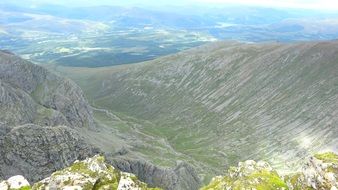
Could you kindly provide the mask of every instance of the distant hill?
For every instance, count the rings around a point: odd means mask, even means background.
[[[326,12],[297,9],[280,9],[244,6],[212,7],[207,8],[203,6],[153,7],[96,6],[88,7],[73,7],[50,5],[46,4],[42,5],[30,6],[29,2],[19,2],[22,4],[0,3],[0,41],[3,49],[8,49],[34,62],[45,63],[53,62],[64,66],[77,67],[100,67],[134,63],[152,60],[164,56],[172,54],[218,40],[234,40],[246,42],[289,42],[323,40],[332,40],[338,38],[338,14],[330,11]]]

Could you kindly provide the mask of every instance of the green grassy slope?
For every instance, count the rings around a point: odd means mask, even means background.
[[[284,170],[298,166],[299,161],[310,154],[325,149],[337,149],[338,139],[338,41],[322,42],[287,44],[244,44],[233,42],[221,42],[204,46],[144,63],[101,68],[75,68],[56,66],[50,68],[75,80],[84,90],[92,105],[109,110],[113,113],[128,116],[138,122],[142,121],[137,130],[163,142],[173,151],[164,158],[173,162],[177,159],[174,155],[194,165],[202,175],[207,173],[211,176],[222,173],[228,166],[247,159],[259,159],[268,160],[274,167]],[[134,151],[139,151],[149,159],[155,161],[162,156],[147,147],[143,149],[136,147]],[[111,123],[110,127],[131,130],[129,126],[122,128]],[[149,143],[149,138],[144,138],[151,146],[158,147],[155,143]],[[128,136],[128,130],[123,133]],[[290,165],[284,165],[287,160]]]

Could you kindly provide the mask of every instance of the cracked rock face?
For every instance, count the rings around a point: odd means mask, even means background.
[[[123,158],[108,158],[111,164],[122,171],[128,172],[137,175],[139,179],[143,181],[152,186],[160,187],[164,189],[171,190],[183,189],[190,190],[195,190],[200,188],[201,182],[195,170],[190,165],[183,162],[179,164],[174,168],[166,169],[158,167],[148,162],[140,160],[127,159]]]
[[[28,123],[32,123],[49,126],[60,125],[66,125],[70,127],[83,127],[94,128],[92,112],[81,90],[74,82],[51,73],[42,67],[24,60],[12,54],[6,52],[0,51],[0,120],[6,124],[14,126]]]
[[[11,86],[7,83],[0,81],[0,115],[1,121],[6,123],[8,125],[17,125],[29,123],[34,123],[47,126],[64,125],[68,124],[67,120],[62,113],[58,111],[53,109],[49,109],[38,104],[34,100],[31,96],[22,90]]]
[[[77,159],[83,159],[98,152],[98,150],[85,143],[74,131],[66,127],[61,126],[53,127],[44,127],[32,124],[28,124],[26,125],[20,126],[13,128],[2,134],[2,139],[0,142],[0,176],[3,178],[7,178],[13,175],[21,175],[26,176],[29,181],[37,181],[57,170],[67,166]]]
[[[94,154],[97,150],[83,141],[75,130],[80,128],[95,129],[92,112],[81,90],[75,83],[51,73],[42,67],[24,60],[8,52],[0,51],[0,178],[7,178],[14,175],[25,175],[29,181],[34,181],[39,180],[57,170],[67,166],[77,159],[83,159]]]

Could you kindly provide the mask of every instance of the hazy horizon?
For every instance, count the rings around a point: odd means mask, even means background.
[[[145,7],[186,6],[212,6],[216,7],[237,6],[249,6],[271,8],[279,8],[304,9],[322,11],[333,11],[338,10],[338,2],[333,0],[288,0],[284,1],[278,0],[237,0],[236,2],[229,0],[173,0],[169,1],[167,0],[163,1],[149,0],[136,1],[138,0],[115,1],[109,0],[92,1],[88,0],[74,0],[70,1],[64,0],[53,1],[53,2],[45,0],[25,0],[24,2],[17,0],[4,0],[0,3],[5,4],[11,4],[23,6],[29,6],[33,8],[38,6],[51,4],[74,7],[106,6],[104,5],[113,6],[134,6]]]

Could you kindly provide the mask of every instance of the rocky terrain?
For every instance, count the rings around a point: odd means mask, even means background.
[[[328,153],[317,154],[309,158],[303,166],[300,172],[286,176],[284,177],[290,189],[323,189],[338,190],[338,155],[332,152],[326,152]]]
[[[25,124],[27,125],[17,126],[5,133],[0,134],[2,139],[0,142],[0,161],[1,169],[0,167],[1,177],[6,178],[18,174],[26,176],[29,181],[32,182],[39,180],[44,177],[49,175],[56,170],[63,168],[71,164],[75,159],[83,159],[98,152],[98,150],[84,142],[82,138],[74,131],[66,127],[61,126],[49,127],[45,127],[32,124]]]
[[[41,67],[28,62],[6,51],[1,51],[0,54],[0,177],[5,178],[19,174],[27,176],[27,179],[32,182],[43,178],[56,170],[67,166],[77,159],[83,159],[98,152],[99,150],[85,142],[78,134],[76,130],[78,128],[94,129],[95,127],[92,112],[80,88],[74,83],[66,79],[53,74]]]
[[[199,177],[197,173],[193,167],[186,163],[182,162],[173,168],[161,168],[145,161],[136,160],[132,160],[128,158],[121,158],[123,159],[113,158],[112,164],[117,168],[123,171],[135,174],[141,180],[149,184],[167,189],[173,190],[184,189],[189,189],[193,190],[197,189],[201,186],[201,182]]]
[[[265,189],[288,190],[286,189],[295,190],[338,190],[338,155],[329,151],[328,153],[317,154],[312,157],[310,157],[300,172],[283,176],[278,174],[277,171],[273,170],[269,164],[263,161],[256,162],[252,160],[248,160],[244,162],[240,162],[237,167],[231,167],[226,175],[213,178],[209,185],[205,186],[201,190],[250,189]]]
[[[92,190],[90,189],[101,190],[107,189],[116,190],[161,190],[158,188],[148,188],[146,184],[138,180],[136,176],[132,174],[119,171],[112,166],[105,163],[104,157],[97,155],[91,158],[88,158],[82,161],[75,161],[71,166],[59,171],[55,172],[48,177],[36,183],[31,186],[27,180],[22,176],[14,176],[0,183],[0,190],[12,190],[16,189],[23,190],[30,190],[65,189]]]
[[[104,127],[94,116],[92,107],[88,103],[79,87],[72,81],[54,74],[42,67],[26,61],[8,51],[0,51],[0,178],[6,179],[16,175],[24,175],[31,184],[50,175],[55,171],[67,167],[76,160],[81,160],[99,153],[107,155],[107,160],[121,170],[139,175],[140,179],[152,186],[157,186],[166,189],[192,189],[200,186],[200,181],[194,169],[183,163],[171,169],[167,167],[159,167],[136,155],[132,157],[116,149],[130,139],[124,139],[120,137],[104,139],[110,144],[103,144],[96,142],[105,132],[114,136],[115,131]]]
[[[128,144],[128,148],[134,150],[147,159],[162,165],[175,165],[177,160],[183,160],[192,164],[206,183],[212,176],[224,173],[224,169],[243,160],[252,159],[257,160],[266,159],[276,168],[286,171],[301,167],[301,160],[316,152],[326,150],[337,151],[338,137],[337,118],[338,103],[338,41],[327,42],[287,43],[262,43],[264,44],[229,42],[218,42],[147,62],[137,64],[100,68],[75,68],[56,66],[49,66],[49,68],[69,77],[79,84],[92,104],[121,118],[136,123],[131,131],[124,127],[115,128],[121,133],[130,134],[134,139]]]
[[[231,189],[252,190],[252,189],[263,190],[337,190],[338,184],[338,155],[332,152],[328,152],[314,155],[307,160],[302,169],[297,173],[292,173],[285,175],[281,175],[266,162],[262,161],[256,162],[252,160],[248,160],[244,162],[239,162],[238,167],[230,167],[225,176],[220,176],[214,177],[210,183],[206,186],[201,188],[201,190],[227,190]],[[123,172],[106,163],[103,156],[97,155],[91,158],[88,158],[82,161],[75,161],[71,166],[53,173],[48,177],[34,184],[30,185],[28,181],[22,176],[14,176],[4,181],[0,182],[0,190],[26,190],[69,189],[88,190],[92,189],[131,190],[159,190],[159,188],[150,188],[144,183],[138,180],[134,174]],[[198,189],[198,187],[194,187],[190,189]]]
[[[287,189],[288,187],[287,185],[275,170],[273,170],[269,164],[263,161],[256,162],[252,160],[246,160],[248,161],[238,163],[238,167],[231,167],[226,175],[227,176],[218,176],[212,179],[211,183],[205,187],[202,188],[202,190],[210,190],[237,189],[274,189],[278,190]]]

